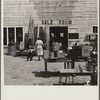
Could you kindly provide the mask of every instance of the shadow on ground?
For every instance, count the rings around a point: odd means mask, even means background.
[[[87,83],[68,83],[62,82],[61,84],[57,83],[59,84],[52,84],[54,85],[67,86],[67,85],[70,86],[68,85],[74,86],[78,85],[79,86],[85,85]]]
[[[45,78],[52,77],[58,77],[60,73],[58,72],[60,71],[55,72],[51,72],[47,71],[49,72],[42,71],[38,72],[36,71],[31,73],[35,74],[35,77],[41,77]]]

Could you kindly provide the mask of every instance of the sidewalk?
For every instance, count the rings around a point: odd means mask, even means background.
[[[41,61],[37,61],[38,58],[35,56],[32,61],[28,61],[26,60],[26,56],[12,57],[14,56],[4,55],[4,84],[7,85],[49,85],[60,84],[58,83],[59,81],[59,75],[57,75],[58,71],[63,68],[64,68],[64,66],[63,62],[61,63],[48,63],[48,70],[50,73],[51,74],[47,77],[45,76],[44,69],[45,71],[44,66],[44,61],[42,58]],[[80,83],[85,82],[90,80],[90,77],[84,76],[77,76],[79,77],[75,77],[75,82],[79,82]],[[64,77],[63,80],[65,80]]]

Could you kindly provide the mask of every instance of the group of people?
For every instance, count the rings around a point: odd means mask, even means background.
[[[27,62],[30,58],[30,61],[32,61],[34,51],[36,50],[37,55],[38,57],[38,61],[40,61],[40,57],[42,57],[43,53],[43,41],[39,38],[41,37],[38,37],[36,43],[35,44],[35,48],[32,48],[30,45],[28,50],[27,53]]]

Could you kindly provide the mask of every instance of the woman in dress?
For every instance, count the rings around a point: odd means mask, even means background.
[[[35,43],[37,51],[38,60],[40,61],[40,58],[43,54],[43,43],[41,39],[39,38],[41,37],[38,37],[36,43]]]

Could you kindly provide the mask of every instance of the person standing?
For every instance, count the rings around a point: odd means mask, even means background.
[[[43,41],[39,38],[41,37],[38,37],[36,43],[35,42],[37,53],[38,59],[40,62],[40,58],[43,54]]]

